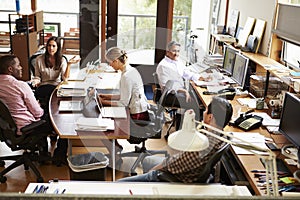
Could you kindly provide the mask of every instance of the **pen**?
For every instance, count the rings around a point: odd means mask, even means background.
[[[62,194],[64,194],[66,190],[67,189],[63,189],[61,193]]]
[[[39,186],[41,187],[35,192],[38,193],[42,193],[42,192],[44,189],[44,185]]]
[[[53,193],[56,194],[60,193],[59,192],[59,189],[57,189],[59,188],[55,189]]]
[[[129,191],[130,195],[133,195],[132,190],[130,188]]]
[[[46,191],[47,191],[49,187],[47,186],[46,185],[41,193],[46,193]]]
[[[32,193],[36,193],[38,189],[39,186],[37,185],[34,189]]]

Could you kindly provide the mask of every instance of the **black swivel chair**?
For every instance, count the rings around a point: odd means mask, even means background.
[[[5,167],[5,160],[15,160],[15,162],[10,165],[0,172],[0,182],[5,183],[7,179],[4,175],[13,169],[21,165],[24,165],[24,169],[27,170],[31,168],[35,174],[37,178],[37,182],[44,182],[43,178],[40,173],[36,167],[33,163],[33,161],[37,161],[41,162],[49,160],[49,157],[42,156],[36,151],[41,150],[41,144],[42,138],[46,138],[48,134],[47,131],[44,133],[39,130],[45,130],[46,125],[46,121],[42,120],[38,121],[26,126],[21,129],[22,135],[17,135],[17,127],[6,105],[0,100],[0,141],[5,142],[8,147],[13,151],[23,150],[23,154],[19,155],[6,156],[0,157],[0,167]]]
[[[214,168],[219,161],[220,161],[222,156],[226,153],[230,146],[229,144],[225,144],[225,145],[213,154],[209,159],[207,163],[201,172],[196,182],[197,183],[209,183],[214,182]],[[168,172],[160,172],[158,175],[159,180],[163,182],[181,182],[181,181],[177,179],[174,175]]]
[[[150,116],[150,121],[136,120],[132,120],[131,118],[130,125],[130,137],[128,140],[129,143],[134,144],[138,144],[142,143],[142,147],[135,146],[135,150],[132,152],[126,152],[121,154],[120,156],[123,157],[137,157],[130,171],[131,175],[136,175],[136,171],[135,171],[139,163],[143,162],[144,158],[147,156],[157,154],[163,154],[168,157],[168,152],[165,150],[150,150],[146,149],[145,143],[147,139],[151,138],[154,139],[160,139],[161,137],[161,133],[164,122],[164,108],[159,104],[155,105],[151,105],[151,107],[148,111]]]

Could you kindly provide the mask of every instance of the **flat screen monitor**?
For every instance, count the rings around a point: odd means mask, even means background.
[[[235,49],[231,47],[226,45],[225,47],[224,45],[224,54],[223,65],[223,69],[227,74],[232,75],[233,69],[236,53],[237,53],[239,52]]]
[[[299,149],[300,145],[300,125],[299,121],[300,117],[300,99],[291,93],[287,92],[285,95],[284,100],[281,116],[279,128],[280,133],[282,133],[295,147]]]
[[[244,88],[245,82],[246,77],[248,68],[249,59],[243,55],[239,53],[237,53],[235,57],[235,59],[233,69],[232,78],[240,87]]]

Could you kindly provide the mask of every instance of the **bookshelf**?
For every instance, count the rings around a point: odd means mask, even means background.
[[[23,66],[22,73],[23,73],[22,80],[27,81],[31,79],[31,74],[30,69],[29,58],[38,50],[40,46],[44,44],[44,28],[43,15],[43,11],[39,11],[28,15],[16,14],[9,14],[9,20],[10,40],[11,52],[19,58],[22,68]]]

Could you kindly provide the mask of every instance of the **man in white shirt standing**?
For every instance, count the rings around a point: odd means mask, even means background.
[[[205,80],[200,74],[196,74],[188,70],[186,66],[179,60],[179,56],[180,50],[181,45],[175,41],[172,41],[168,43],[165,56],[160,62],[157,67],[156,72],[158,76],[159,83],[161,88],[164,89],[167,82],[171,80],[174,82],[172,86],[172,91],[167,95],[166,106],[182,108],[189,109],[193,109],[196,115],[196,120],[202,120],[202,113],[204,108],[201,102],[197,102],[197,97],[192,89],[189,90],[189,88],[185,86],[185,81],[193,80],[194,81],[201,80]]]

